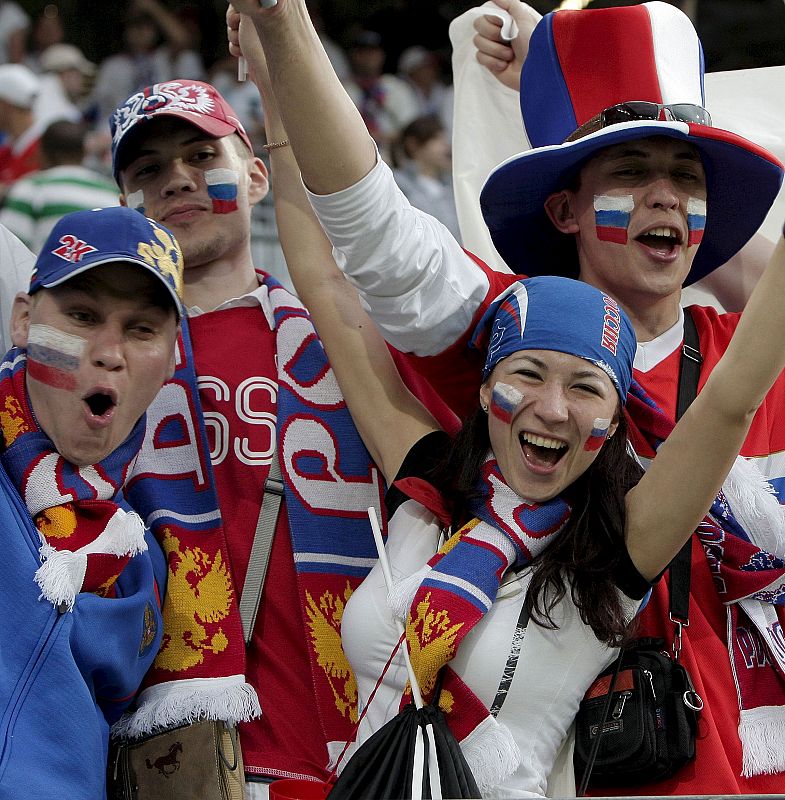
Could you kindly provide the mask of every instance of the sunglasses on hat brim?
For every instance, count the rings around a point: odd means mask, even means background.
[[[607,108],[583,124],[565,139],[565,143],[574,141],[604,128],[617,124],[638,121],[652,120],[661,121],[677,121],[712,126],[711,116],[705,108],[692,104],[662,104],[646,101],[628,101]]]

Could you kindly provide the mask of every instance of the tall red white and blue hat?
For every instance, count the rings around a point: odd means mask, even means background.
[[[532,148],[503,162],[490,175],[481,193],[482,212],[498,252],[514,271],[528,275],[559,274],[577,278],[578,264],[574,238],[557,232],[545,214],[543,204],[549,194],[567,187],[585,162],[605,147],[647,137],[662,136],[691,143],[700,153],[707,181],[707,217],[703,238],[685,284],[696,282],[732,257],[759,228],[779,190],[783,176],[783,165],[768,151],[733,133],[691,120],[700,119],[705,104],[703,84],[704,68],[702,47],[691,21],[674,6],[659,1],[634,6],[549,13],[535,27],[522,71],[520,99],[525,132]],[[655,119],[632,119],[620,122],[616,113],[603,116],[603,112],[633,101],[644,101],[670,107],[657,110]]]

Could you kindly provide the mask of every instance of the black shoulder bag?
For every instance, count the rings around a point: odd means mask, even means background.
[[[674,638],[670,654],[665,648],[665,640],[641,638],[624,647],[613,664],[601,673],[586,693],[576,717],[575,773],[582,776],[577,795],[583,796],[588,786],[632,785],[654,781],[670,776],[695,756],[695,735],[698,714],[704,705],[680,659],[683,631],[689,624],[689,597],[692,541],[690,538],[670,565],[669,616],[674,625]],[[689,310],[684,309],[685,328],[681,359],[676,416],[678,420],[696,396],[701,362],[698,334]]]

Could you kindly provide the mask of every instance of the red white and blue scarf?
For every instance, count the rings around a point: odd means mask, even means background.
[[[423,568],[396,586],[388,600],[393,612],[406,622],[406,639],[413,668],[425,701],[432,699],[437,677],[441,675],[440,706],[444,712],[451,730],[461,745],[478,786],[488,788],[499,783],[516,769],[520,760],[520,751],[508,729],[497,722],[485,706],[448,664],[467,634],[486,614],[495,600],[502,578],[508,569],[524,567],[545,550],[562,531],[570,518],[571,506],[559,496],[542,504],[523,501],[506,483],[495,460],[490,453],[481,470],[479,482],[481,497],[473,506],[474,519],[454,534]],[[402,703],[411,701],[408,687]]]
[[[47,435],[39,426],[30,406],[26,388],[27,361],[25,349],[11,348],[0,366],[0,425],[4,445],[0,459],[26,505],[39,533],[41,566],[34,575],[44,598],[55,605],[73,608],[78,593],[82,591],[112,597],[117,579],[132,557],[148,549],[144,539],[144,526],[139,516],[123,507],[118,499],[141,445],[145,428],[144,415],[136,424],[124,442],[98,464],[77,467],[60,455]]]
[[[275,318],[278,373],[278,441],[280,462],[286,490],[285,498],[301,603],[319,717],[332,757],[336,756],[350,734],[357,719],[357,684],[340,643],[340,624],[346,601],[377,561],[377,553],[367,515],[369,506],[381,513],[384,488],[381,475],[373,463],[355,427],[321,343],[304,307],[297,298],[268,277],[263,281],[268,287]]]
[[[129,500],[143,515],[164,547],[169,563],[169,581],[164,610],[164,641],[135,712],[116,726],[115,734],[137,736],[199,718],[245,721],[261,713],[256,693],[245,681],[245,652],[238,608],[214,485],[187,327],[184,323],[175,375],[148,411],[148,433],[130,483]],[[262,276],[274,313],[278,376],[278,443],[301,607],[292,611],[303,615],[320,720],[328,742],[344,742],[356,717],[357,687],[340,645],[340,623],[346,600],[376,561],[376,549],[367,522],[367,507],[381,508],[382,481],[357,433],[308,314],[299,300],[268,276]],[[248,536],[253,534],[255,520],[249,520]]]

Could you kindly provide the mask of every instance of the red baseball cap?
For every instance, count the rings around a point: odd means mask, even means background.
[[[128,161],[125,145],[129,140],[128,134],[140,124],[160,116],[168,116],[182,119],[210,136],[220,138],[234,133],[238,134],[251,151],[253,150],[250,140],[236,113],[229,104],[212,85],[200,81],[179,79],[149,86],[131,96],[115,110],[110,119],[110,126],[112,137],[112,169],[117,180],[124,161]]]

